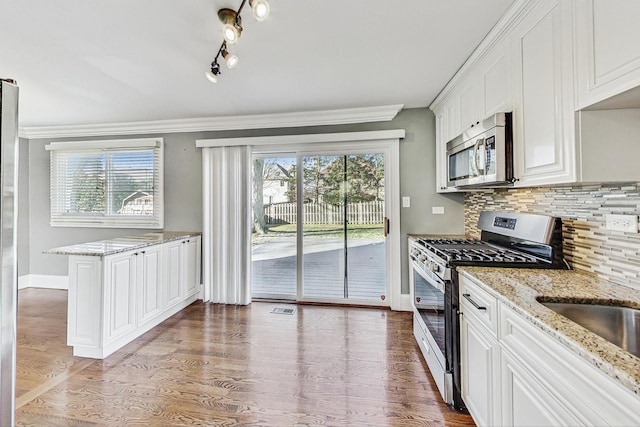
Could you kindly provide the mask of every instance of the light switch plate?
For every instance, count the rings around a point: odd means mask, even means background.
[[[410,207],[410,198],[409,196],[405,196],[403,197],[402,198],[402,207],[406,208]]]
[[[609,214],[605,216],[606,222],[606,229],[610,230],[628,232],[634,233],[638,233],[638,215],[627,215]]]
[[[432,214],[444,214],[445,210],[444,211],[444,207],[432,207]]]

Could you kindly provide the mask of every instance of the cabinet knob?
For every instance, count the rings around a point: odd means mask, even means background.
[[[135,252],[134,255],[137,256],[138,254],[139,253]]]

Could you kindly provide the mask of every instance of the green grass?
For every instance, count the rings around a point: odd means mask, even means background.
[[[304,234],[306,237],[329,238],[342,237],[344,230],[344,226],[340,224],[312,224],[304,226]],[[352,224],[348,226],[348,236],[351,238],[366,238],[368,239],[383,238],[383,228],[382,224]],[[270,226],[267,234],[278,235],[291,235],[296,233],[296,224],[282,224]]]

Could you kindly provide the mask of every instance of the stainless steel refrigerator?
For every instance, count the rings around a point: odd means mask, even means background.
[[[0,208],[0,390],[0,426],[14,426],[15,392],[17,296],[16,241],[17,202],[16,198],[18,141],[18,87],[13,80],[0,79],[0,189],[1,193]]]

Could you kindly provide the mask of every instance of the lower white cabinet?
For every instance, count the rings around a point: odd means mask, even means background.
[[[474,420],[480,426],[499,426],[640,425],[640,400],[629,390],[502,302],[497,301],[495,316],[487,316],[483,313],[492,311],[490,304],[497,295],[492,295],[465,276],[460,275],[461,325],[461,353],[462,397]],[[467,294],[476,304],[471,304],[463,294]],[[496,334],[493,329],[493,324],[498,325]]]
[[[108,343],[134,329],[137,324],[135,302],[136,304],[137,272],[136,253],[126,253],[105,257],[104,264],[104,316],[104,342]]]
[[[501,425],[510,426],[570,426],[586,425],[584,421],[575,416],[567,406],[563,405],[561,400],[557,399],[553,392],[546,387],[538,378],[535,370],[529,369],[505,352],[501,358],[501,376],[502,398],[501,402],[502,420]]]
[[[166,249],[167,254],[166,271],[167,289],[168,299],[167,304],[171,305],[195,294],[199,291],[200,275],[201,243],[201,236],[197,236],[168,243]]]
[[[140,251],[135,257],[136,265],[136,285],[138,292],[137,298],[138,304],[137,303],[138,312],[137,321],[139,325],[151,320],[159,313],[166,304],[164,304],[165,296],[165,287],[157,285],[162,282],[163,275],[162,266],[163,268],[162,246],[152,246]]]
[[[461,342],[460,356],[461,360],[461,393],[467,408],[477,424],[491,426],[499,424],[500,415],[499,408],[499,345],[496,337],[497,325],[497,300],[466,278],[461,277],[460,290],[461,312],[460,316]]]
[[[104,358],[118,349],[195,301],[198,295],[200,278],[200,235],[188,238],[145,247],[141,249],[101,257],[95,256],[69,256],[68,328],[67,339],[68,345],[73,346],[73,355],[83,357]]]
[[[489,426],[496,425],[500,415],[496,412],[496,401],[499,397],[496,392],[498,385],[496,379],[498,371],[497,367],[499,348],[497,340],[484,328],[470,316],[463,315],[460,322],[462,347],[461,354],[462,397],[469,411],[478,425],[484,425]]]

